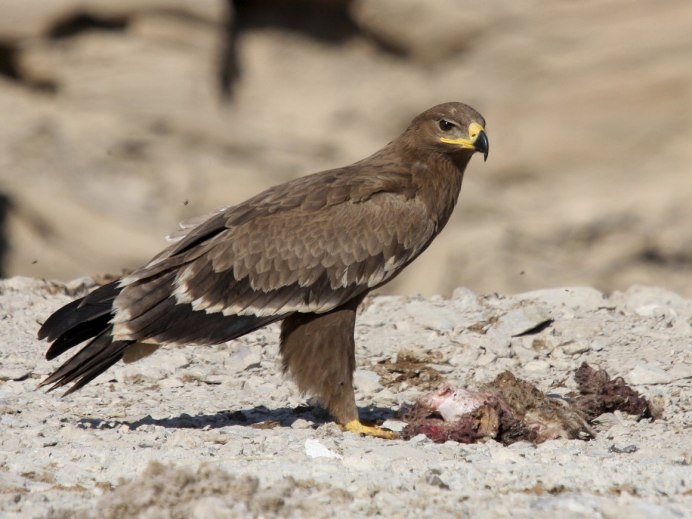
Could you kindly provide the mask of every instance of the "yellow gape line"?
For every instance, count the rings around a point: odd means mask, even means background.
[[[475,149],[475,144],[477,139],[480,134],[485,129],[479,124],[474,122],[469,125],[468,129],[469,139],[461,138],[452,139],[444,137],[441,137],[439,141],[450,144],[454,144],[467,149]]]

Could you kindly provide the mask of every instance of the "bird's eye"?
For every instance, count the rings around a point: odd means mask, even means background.
[[[444,132],[447,132],[453,129],[455,125],[449,121],[443,119],[441,120],[440,120],[438,124],[440,129]]]

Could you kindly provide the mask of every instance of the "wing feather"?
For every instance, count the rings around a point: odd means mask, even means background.
[[[223,307],[223,313],[233,312],[239,315],[262,315],[269,311],[327,312],[358,293],[366,291],[388,280],[423,250],[435,234],[435,229],[422,203],[411,200],[406,201],[395,195],[388,195],[366,203],[346,203],[321,210],[317,220],[310,211],[298,210],[248,221],[225,231],[219,235],[208,252],[181,268],[177,278],[179,302],[193,302],[207,309]],[[247,280],[251,290],[236,290],[237,281]],[[191,274],[197,271],[206,273],[204,283]],[[229,289],[224,294],[209,289],[210,285]],[[315,294],[316,285],[321,278],[323,283],[318,289],[326,294]],[[407,235],[407,243],[401,243],[399,235]],[[303,297],[306,290],[313,296]],[[238,243],[248,244],[238,248]]]
[[[405,177],[398,173],[354,176],[327,172],[313,177],[304,177],[269,190],[242,204],[214,212],[206,221],[189,224],[188,233],[156,257],[150,263],[121,281],[122,290],[115,302],[114,334],[120,340],[141,340],[163,336],[163,320],[171,328],[166,337],[174,336],[172,329],[182,329],[183,323],[198,323],[206,320],[186,318],[182,313],[254,318],[247,326],[282,318],[293,312],[326,312],[389,280],[426,248],[438,230],[424,203],[413,195]],[[168,298],[160,280],[168,278]]]

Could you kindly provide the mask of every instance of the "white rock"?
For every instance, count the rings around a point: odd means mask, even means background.
[[[446,332],[454,329],[455,311],[448,306],[444,305],[434,304],[428,301],[415,300],[408,303],[405,308],[406,312],[414,322],[420,324],[423,328],[439,332]]]
[[[412,444],[425,444],[432,443],[432,442],[426,435],[421,433],[415,436],[408,441]]]
[[[112,371],[113,376],[118,382],[130,384],[141,379],[154,380],[158,381],[164,379],[171,372],[155,364],[150,360],[146,360],[137,363],[121,366],[117,366]]]
[[[544,307],[537,305],[525,306],[511,310],[502,316],[488,332],[489,335],[499,337],[512,337],[517,336],[529,331],[550,320],[550,314]]]
[[[172,371],[188,366],[190,362],[186,354],[183,351],[180,350],[169,353],[166,352],[165,356],[162,355],[160,365]]]
[[[522,364],[526,364],[536,359],[539,355],[539,353],[531,347],[524,344],[523,341],[519,341],[515,339],[512,342],[511,348],[510,350],[513,357],[519,360]]]
[[[225,459],[231,458],[239,456],[243,453],[244,445],[241,439],[235,438],[230,438],[227,442],[220,447],[219,452],[219,456]]]
[[[361,369],[357,369],[354,375],[354,384],[356,389],[365,393],[374,393],[382,390],[382,386],[380,383],[378,374],[369,370]]]
[[[448,361],[451,366],[456,368],[461,367],[474,366],[476,359],[481,355],[481,350],[477,349],[468,348],[464,348],[459,352],[452,355],[448,360]]]
[[[258,348],[251,346],[241,346],[233,351],[228,359],[224,364],[236,372],[241,372],[252,368],[261,367],[261,353]]]
[[[591,517],[598,516],[606,517],[616,519],[648,519],[652,518],[661,519],[678,519],[682,516],[670,508],[647,500],[638,500],[631,503],[624,503],[615,501],[611,502],[604,502],[601,506],[601,514],[591,513],[582,516],[582,517],[591,516]]]
[[[396,330],[401,331],[408,332],[412,331],[413,328],[411,322],[407,320],[408,321],[398,321],[394,323],[394,326]]]
[[[649,364],[639,364],[631,370],[627,376],[627,380],[634,385],[665,384],[669,383],[674,379],[671,375],[661,368],[655,365]]]
[[[406,427],[407,423],[399,420],[388,419],[383,422],[382,425],[383,428],[391,430],[395,432],[401,432]]]
[[[317,440],[309,438],[305,440],[305,452],[309,458],[319,458],[342,459],[341,455],[337,453],[332,451],[325,446]]]
[[[478,357],[475,362],[475,366],[487,366],[497,360],[497,356],[491,352],[486,352]]]
[[[31,375],[31,371],[21,367],[0,367],[0,381],[21,381],[26,379]]]
[[[614,292],[610,299],[619,306],[623,306],[628,309],[637,313],[642,312],[646,314],[652,312],[656,306],[675,311],[676,315],[687,321],[692,315],[692,301],[684,299],[680,295],[662,288],[634,285],[624,292]]]
[[[591,350],[591,346],[587,343],[578,341],[573,341],[575,342],[570,342],[563,345],[560,348],[563,353],[567,355],[575,355],[587,352]]]
[[[298,418],[291,423],[291,428],[294,429],[308,429],[312,427],[313,423],[301,418]]]
[[[557,288],[536,290],[515,295],[514,297],[520,300],[526,300],[539,301],[553,308],[562,306],[570,309],[591,310],[595,310],[607,304],[607,300],[602,292],[590,287],[566,287],[564,288]]]
[[[186,384],[179,378],[175,377],[171,377],[163,379],[159,383],[159,388],[171,388],[182,387]]]
[[[182,447],[188,449],[197,448],[203,446],[203,440],[200,435],[196,431],[188,432],[190,430],[180,429],[177,430],[167,438],[166,446],[171,447]]]
[[[508,357],[511,355],[513,344],[512,338],[502,335],[491,335],[486,342],[485,347],[488,352],[493,354],[499,358]]]
[[[690,378],[692,378],[692,363],[686,363],[682,362],[672,366],[668,373],[672,380],[680,380]]]
[[[50,282],[44,280],[23,276],[14,276],[12,277],[0,280],[0,294],[15,293],[30,293],[35,291],[40,292],[47,290]]]
[[[596,351],[602,351],[608,344],[608,340],[602,337],[595,337],[590,341],[591,350]]]
[[[524,365],[524,369],[529,372],[534,372],[536,373],[548,371],[550,368],[550,364],[544,360],[539,359],[535,360],[529,362]]]
[[[650,317],[658,319],[662,319],[668,322],[674,321],[678,316],[677,312],[673,308],[657,304],[647,304],[649,305],[644,305],[635,309],[635,313],[643,317]]]
[[[478,295],[471,290],[465,287],[459,287],[453,290],[452,297],[455,307],[470,307],[474,306],[478,304]]]

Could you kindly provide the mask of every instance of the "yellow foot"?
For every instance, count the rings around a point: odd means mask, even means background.
[[[358,420],[353,420],[342,426],[344,430],[350,432],[361,435],[369,436],[386,439],[395,439],[399,436],[393,431],[376,426],[370,426],[364,424]]]

